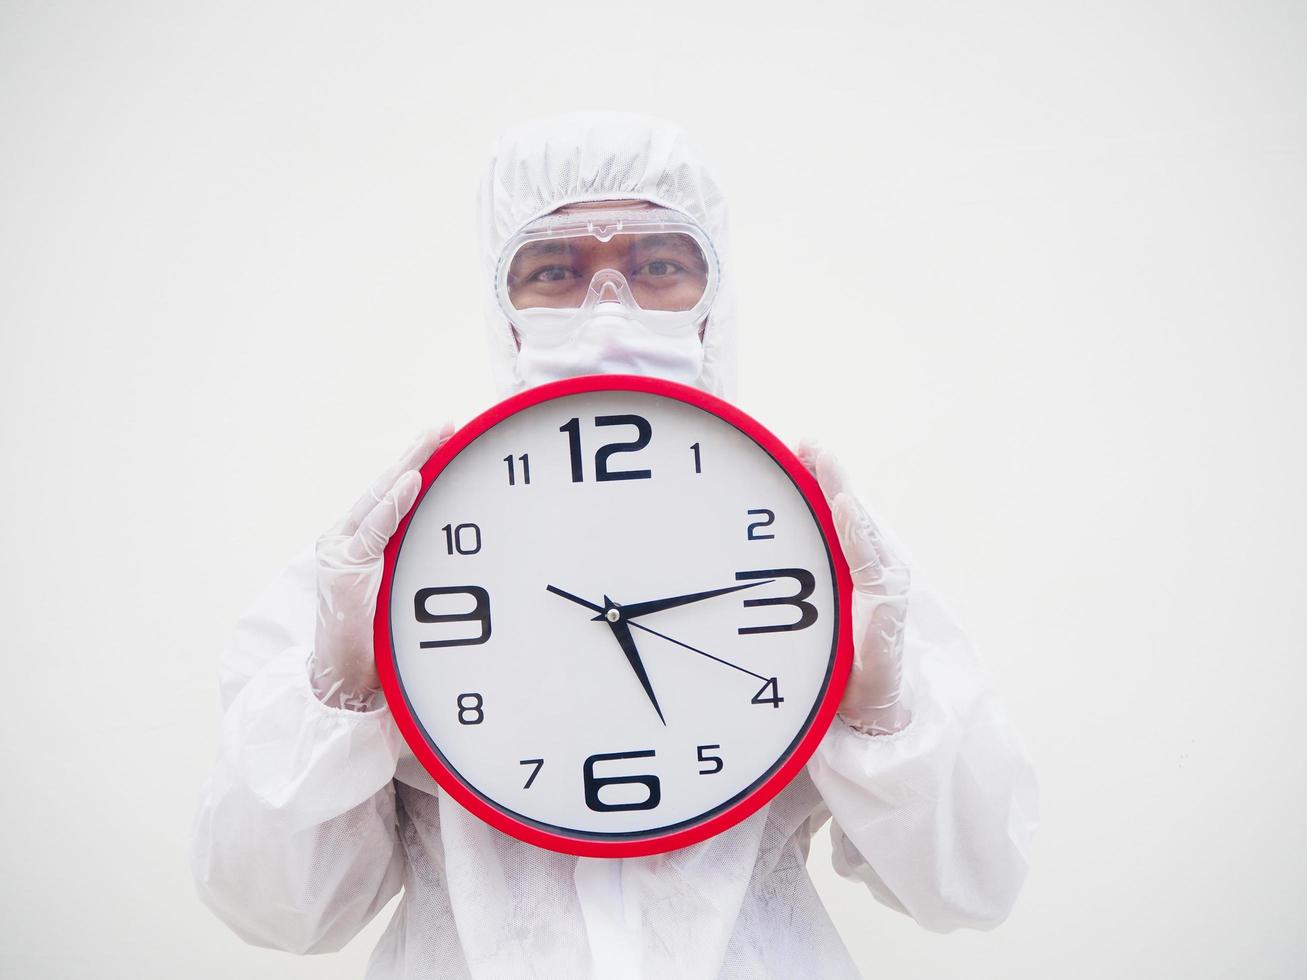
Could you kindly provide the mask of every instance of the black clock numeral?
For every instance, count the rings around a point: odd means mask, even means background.
[[[805,601],[815,591],[815,578],[811,572],[800,568],[787,568],[737,572],[735,578],[740,580],[786,578],[793,579],[798,585],[798,591],[793,595],[781,597],[747,598],[742,601],[745,607],[780,605],[795,606],[800,612],[799,619],[793,623],[769,626],[742,627],[737,630],[740,635],[773,632],[795,631],[807,628],[818,620],[818,611],[815,606]]]
[[[583,482],[584,476],[582,465],[580,438],[580,419],[575,417],[560,427],[560,431],[567,433],[569,437],[569,446],[571,465],[571,480],[575,483]]]
[[[484,721],[483,700],[481,693],[467,692],[457,695],[458,717],[459,723],[463,725],[479,725]]]
[[[594,417],[594,425],[599,426],[631,425],[635,427],[637,435],[635,440],[628,442],[616,442],[603,445],[596,451],[594,463],[596,482],[603,482],[651,478],[651,469],[611,471],[608,467],[610,457],[616,454],[636,452],[648,446],[652,437],[652,426],[646,418],[632,414],[600,416]],[[568,435],[572,483],[583,482],[584,477],[579,418],[573,417],[559,429]]]
[[[451,524],[444,525],[441,529],[445,534],[448,554],[452,555],[456,552],[461,555],[470,555],[478,553],[481,549],[482,541],[479,526],[474,523],[465,523],[455,526]],[[471,539],[465,538],[465,532],[471,532]]]
[[[478,586],[467,585],[463,586],[425,588],[415,593],[414,604],[416,622],[431,624],[444,623],[475,622],[480,625],[480,632],[477,636],[451,639],[421,641],[418,646],[423,649],[483,644],[491,637],[490,599],[487,590]],[[474,609],[465,613],[438,614],[431,612],[428,607],[428,601],[437,596],[458,594],[471,596],[474,601]]]
[[[700,444],[697,442],[690,447],[694,455],[695,471],[696,475],[702,473],[701,466],[701,461]]]
[[[530,484],[529,454],[524,453],[517,457],[521,464],[522,470],[522,481],[525,486]],[[510,486],[516,485],[516,475],[514,462],[514,458],[511,454],[503,458],[507,465],[508,471],[508,482]]]
[[[641,750],[632,752],[604,753],[591,755],[585,760],[583,768],[584,796],[587,807],[596,812],[610,812],[632,810],[652,810],[659,805],[661,798],[660,782],[657,776],[650,774],[628,775],[602,777],[595,775],[594,768],[597,763],[627,759],[647,758],[655,755],[655,750]],[[605,786],[636,784],[643,785],[648,791],[647,798],[633,802],[615,803],[605,803],[600,798],[600,790]]]
[[[641,416],[631,414],[624,415],[602,416],[594,418],[596,426],[633,425],[637,431],[637,440],[624,443],[611,443],[600,448],[596,453],[596,481],[607,481],[641,479],[651,478],[651,470],[609,471],[607,465],[609,456],[619,453],[636,452],[649,445],[652,435],[651,424]]]
[[[518,761],[520,765],[535,765],[523,788],[529,789],[543,766],[544,761],[541,757],[540,759],[526,759]]]
[[[778,679],[774,677],[767,680],[767,681],[751,699],[751,703],[756,704],[770,704],[775,708],[779,708],[780,703],[786,700],[779,696],[778,685]],[[770,690],[770,696],[765,697],[763,696]]]
[[[698,773],[702,775],[713,774],[722,771],[724,764],[720,756],[706,755],[704,750],[711,749],[720,749],[720,744],[708,744],[697,746],[697,753],[698,761],[702,763],[715,763],[715,767],[708,769],[700,769]]]
[[[769,509],[751,509],[747,511],[747,515],[766,515],[765,520],[751,522],[748,526],[747,533],[747,540],[759,540],[774,539],[775,535],[771,533],[762,534],[755,533],[758,529],[771,526],[775,520],[775,514]]]

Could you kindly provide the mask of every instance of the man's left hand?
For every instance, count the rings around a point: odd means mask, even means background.
[[[906,727],[911,717],[902,693],[902,664],[910,581],[909,568],[893,554],[868,512],[850,491],[847,475],[834,456],[807,439],[799,444],[796,454],[816,478],[831,509],[839,540],[850,570],[854,592],[852,614],[854,653],[852,669],[838,712],[846,722],[866,734],[889,735]]]

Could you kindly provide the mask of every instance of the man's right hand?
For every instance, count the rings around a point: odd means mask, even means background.
[[[454,426],[448,422],[438,429],[424,431],[409,449],[373,483],[341,520],[318,539],[316,549],[317,605],[315,640],[311,666],[312,686],[319,699],[331,706],[365,711],[377,705],[379,686],[373,651],[373,623],[386,545],[416,500],[422,482],[418,470],[454,432]]]

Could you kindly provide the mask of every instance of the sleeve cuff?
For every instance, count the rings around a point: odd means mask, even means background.
[[[223,729],[223,751],[236,775],[266,807],[283,813],[295,823],[306,827],[337,815],[370,798],[393,780],[403,740],[386,705],[365,712],[326,705],[314,693],[306,666],[307,650],[292,646],[268,662],[244,688],[228,710]]]
[[[912,728],[913,723],[911,718],[902,728],[892,732],[880,732],[867,729],[837,713],[836,722],[841,724],[851,732],[860,737],[882,742],[902,736]]]
[[[342,709],[357,713],[368,713],[384,708],[386,704],[384,693],[381,688],[365,688],[357,692],[344,691],[341,682],[332,678],[333,671],[329,668],[325,669],[317,662],[314,651],[310,650],[305,660],[305,669],[312,692],[319,702],[331,708]]]

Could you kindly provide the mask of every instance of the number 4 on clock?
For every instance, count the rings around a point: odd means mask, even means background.
[[[786,700],[779,696],[778,685],[778,679],[774,677],[768,679],[761,689],[752,697],[751,703],[756,704],[765,704],[769,703],[775,708],[779,708],[780,703]],[[770,690],[770,696],[763,696],[769,692]]]

